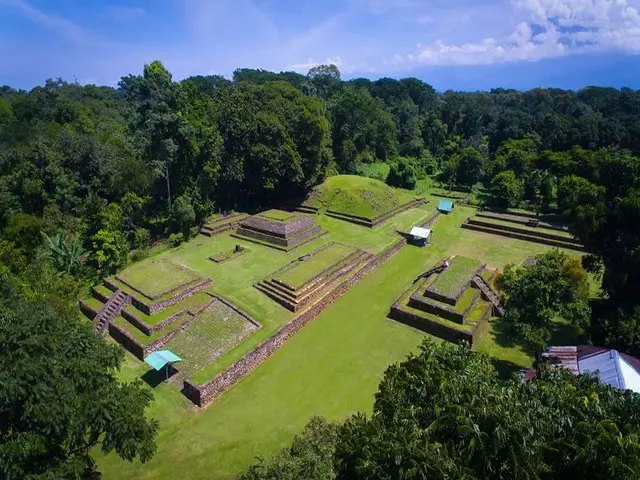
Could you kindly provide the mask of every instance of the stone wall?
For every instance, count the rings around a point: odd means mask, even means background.
[[[417,292],[410,296],[408,304],[411,307],[446,319],[459,324],[463,323],[464,319],[463,315],[455,310],[454,307],[445,304],[439,305],[430,302],[428,298],[425,298]]]
[[[97,316],[98,312],[91,307],[85,302],[81,299],[78,303],[79,308],[83,314],[87,316],[88,318],[92,320]]]
[[[427,333],[451,342],[456,343],[462,341],[466,341],[472,345],[474,340],[472,331],[461,328],[456,328],[420,315],[404,309],[399,303],[394,303],[389,314],[389,318],[411,326]]]
[[[470,281],[474,276],[478,275],[486,268],[486,264],[484,264],[471,274],[468,281],[462,286],[451,296],[441,294],[433,290],[432,287],[437,283],[439,279],[436,279],[434,283],[430,287],[425,290],[425,296],[426,296],[440,302],[449,304],[455,306],[468,287],[469,287]]]
[[[162,330],[172,323],[176,321],[184,315],[190,313],[192,313],[185,310],[178,312],[159,323],[154,325],[150,325],[131,312],[123,309],[121,314],[129,323],[147,335],[151,335],[156,332]]]
[[[301,313],[270,337],[210,381],[200,386],[194,384],[186,379],[183,386],[183,394],[195,404],[201,406],[207,405],[242,378],[259,366],[263,361],[267,359],[303,327],[330,305],[347,292],[351,287],[394,255],[405,245],[406,241],[401,239],[388,249],[373,258],[355,274],[344,281],[328,294],[307,310]]]
[[[146,355],[146,347],[133,337],[123,328],[111,322],[108,327],[110,336],[124,348],[134,355],[137,358],[143,361]]]
[[[370,218],[331,210],[327,210],[326,214],[331,217],[346,221],[371,228],[375,228],[385,222],[392,217],[406,210],[417,207],[428,202],[423,198],[415,199],[405,204],[399,206],[386,213],[372,219]]]
[[[570,243],[577,243],[577,241],[573,238],[566,237],[556,234],[543,231],[543,228],[539,227],[535,230],[524,229],[515,225],[514,226],[498,224],[487,221],[470,218],[467,222],[471,225],[475,225],[510,232],[518,233],[535,236],[541,238]]]
[[[416,199],[406,204],[400,206],[391,211],[384,214],[373,219],[372,224],[372,229],[380,225],[385,222],[392,217],[400,213],[410,209],[415,208],[427,203],[427,199],[421,198],[420,199]]]
[[[152,315],[164,309],[176,304],[195,293],[208,287],[212,282],[211,278],[206,280],[194,286],[184,290],[176,295],[166,300],[150,304],[140,300],[139,298],[132,296],[131,302],[134,307],[148,315]],[[105,278],[105,285],[107,284],[107,280]]]
[[[419,226],[422,228],[429,228],[440,218],[442,214],[439,212],[437,212],[422,224]]]
[[[92,297],[106,304],[109,300],[110,296],[108,296],[102,293],[94,287],[91,288]]]
[[[561,242],[532,235],[527,235],[490,228],[465,223],[461,226],[463,228],[480,232],[492,234],[526,241],[536,243],[583,252],[588,252],[584,247],[577,244]]]
[[[177,286],[171,288],[156,295],[149,295],[136,287],[132,284],[125,280],[120,276],[116,275],[116,279],[120,282],[125,285],[132,290],[141,295],[153,301],[181,290],[203,279],[199,277],[194,279],[183,283]]]

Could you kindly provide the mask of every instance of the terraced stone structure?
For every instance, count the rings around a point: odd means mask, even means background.
[[[466,341],[474,346],[476,333],[482,324],[493,315],[501,316],[504,312],[492,283],[497,270],[475,260],[463,257],[451,257],[436,265],[419,277],[409,289],[392,305],[389,317],[451,342]]]
[[[334,286],[354,272],[364,263],[370,259],[372,255],[366,252],[345,244],[331,242],[308,254],[295,260],[289,264],[273,273],[254,286],[259,290],[286,308],[294,312],[298,311],[311,304],[328,292]]]
[[[516,212],[479,211],[475,217],[469,219],[463,224],[462,228],[490,234],[509,237],[531,242],[579,251],[585,251],[584,246],[570,234],[566,228],[552,215],[545,215],[537,216],[533,214]]]
[[[234,214],[218,217],[203,225],[200,229],[200,233],[206,236],[212,236],[220,234],[233,229],[237,228],[240,222],[248,217],[248,215],[243,213],[232,213]]]
[[[240,222],[239,226],[233,236],[237,238],[260,244],[284,251],[291,251],[321,236],[327,234],[312,218],[294,213],[290,213],[277,210],[272,210],[250,217]]]

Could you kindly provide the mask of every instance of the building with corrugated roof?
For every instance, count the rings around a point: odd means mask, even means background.
[[[631,390],[640,394],[640,359],[608,348],[582,345],[583,346],[551,346],[544,350],[540,356],[541,360],[549,362],[552,368],[568,368],[574,375],[585,374],[595,374],[602,382],[622,391]],[[523,373],[523,380],[529,380],[535,376],[535,372],[530,370]]]

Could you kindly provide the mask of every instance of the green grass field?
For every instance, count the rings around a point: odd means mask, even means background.
[[[316,186],[303,205],[319,208],[322,212],[328,210],[373,219],[399,206],[407,203],[415,198],[411,193],[401,190],[392,188],[378,180],[364,177],[348,175],[341,175],[328,178],[322,185]]]
[[[450,265],[440,274],[430,287],[430,290],[444,296],[451,297],[458,293],[461,288],[469,282],[473,273],[481,267],[482,263],[478,260],[461,256],[457,256],[450,261]]]
[[[215,302],[200,314],[198,319],[164,346],[184,358],[178,368],[184,376],[188,377],[207,366],[217,358],[232,348],[253,331],[257,328],[236,312],[221,302]]]
[[[370,178],[382,181],[384,182],[388,176],[390,171],[390,167],[389,163],[385,162],[376,162],[368,164],[364,164],[359,167],[359,175]]]
[[[303,261],[298,261],[292,264],[291,267],[277,273],[273,278],[295,289],[300,287],[317,275],[330,266],[334,265],[356,251],[355,247],[339,243],[334,243],[326,248],[324,248]]]
[[[159,297],[174,289],[199,279],[200,275],[194,270],[187,268],[165,258],[141,262],[130,267],[116,275],[121,279],[142,292],[143,294],[149,298]]]
[[[466,256],[502,269],[508,263],[520,264],[528,257],[549,250],[548,246],[461,229],[461,224],[475,213],[473,209],[458,205],[452,214],[442,217],[433,227],[432,244],[423,249],[407,246],[329,307],[254,371],[205,409],[196,412],[174,385],[161,383],[154,390],[155,399],[149,413],[160,421],[157,454],[148,464],[123,462],[113,455],[105,457],[98,453],[96,458],[105,479],[136,478],[232,478],[258,456],[271,455],[290,442],[314,414],[337,420],[357,411],[370,412],[378,383],[387,365],[401,360],[420,343],[425,334],[387,318],[390,306],[412,283],[415,278],[443,258],[453,255]],[[253,244],[251,252],[234,260],[231,268],[225,263],[219,265],[207,259],[211,252],[229,250],[239,241],[226,234],[210,238],[201,236],[175,249],[162,252],[155,258],[169,258],[215,280],[212,289],[254,317],[264,326],[197,374],[197,379],[206,380],[243,355],[292,317],[291,313],[251,286],[298,257],[314,250],[329,241],[341,242],[376,254],[397,240],[396,230],[404,231],[432,216],[437,200],[432,196],[428,205],[404,212],[373,230],[321,215],[313,217],[329,234],[289,254]],[[531,365],[531,358],[504,336],[501,321],[486,323],[478,342],[478,348],[492,355],[505,370]],[[148,368],[129,355],[121,376],[128,380],[140,378]],[[566,252],[573,257],[580,255],[576,252]]]
[[[272,209],[267,211],[259,213],[258,216],[271,220],[279,221],[284,222],[296,216],[289,212],[284,211],[275,209]]]

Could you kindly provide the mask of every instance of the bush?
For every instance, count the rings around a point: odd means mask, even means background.
[[[134,248],[139,250],[148,249],[150,241],[150,234],[149,230],[142,228],[137,228],[134,235],[134,240],[133,244]]]
[[[144,259],[148,257],[149,256],[149,252],[148,248],[146,249],[136,249],[130,252],[129,257],[131,261],[132,262],[136,262]]]
[[[199,231],[199,228],[196,226],[194,226],[189,229],[189,238],[194,238],[198,235]]]
[[[177,247],[183,243],[184,239],[184,235],[181,233],[174,233],[176,234],[171,234],[169,237],[169,243],[171,247]]]
[[[433,156],[429,150],[425,150],[420,157],[418,161],[418,166],[428,175],[432,175],[436,173],[438,168],[438,164],[437,159]]]
[[[387,183],[392,186],[409,189],[414,189],[417,182],[417,178],[416,169],[413,161],[405,157],[399,157],[396,163],[392,165],[387,179]]]

